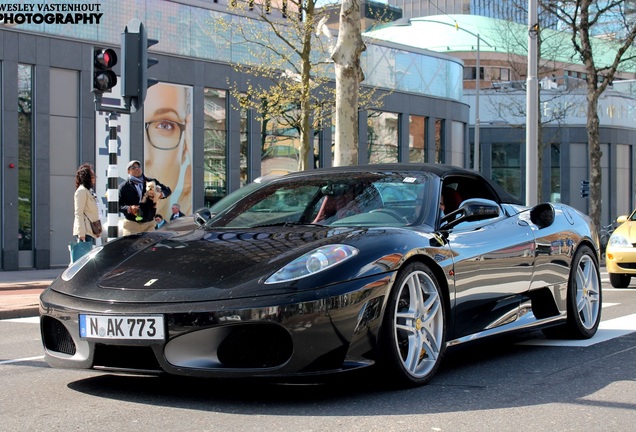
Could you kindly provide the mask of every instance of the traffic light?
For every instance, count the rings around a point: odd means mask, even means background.
[[[158,40],[148,38],[144,27],[140,20],[134,19],[128,23],[122,35],[122,96],[133,112],[141,109],[145,99],[147,88],[157,83],[158,81],[147,76],[147,69],[158,63],[157,59],[148,57],[148,48],[158,43]]]
[[[117,57],[116,53],[113,49],[94,47],[93,50],[93,60],[92,69],[93,91],[100,93],[106,92],[110,92],[117,83],[117,77],[115,73],[112,69],[117,63]]]

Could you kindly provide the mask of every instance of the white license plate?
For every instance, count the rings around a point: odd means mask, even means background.
[[[163,316],[159,315],[131,316],[80,315],[80,336],[83,338],[90,338],[120,340],[164,340],[164,323]]]

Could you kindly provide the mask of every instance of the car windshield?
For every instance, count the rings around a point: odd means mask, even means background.
[[[315,224],[333,226],[398,226],[417,225],[422,219],[424,214],[428,212],[422,197],[430,195],[426,193],[431,187],[431,177],[425,173],[399,172],[382,173],[364,172],[360,173],[349,172],[318,175],[294,176],[277,180],[254,191],[238,201],[236,205],[219,214],[209,225],[214,227],[243,228],[262,226],[294,224]]]

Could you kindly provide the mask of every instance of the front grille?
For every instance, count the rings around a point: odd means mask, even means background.
[[[74,341],[64,325],[59,321],[51,317],[43,316],[41,322],[41,328],[43,341],[46,349],[52,352],[57,352],[73,356],[76,352],[76,347]]]
[[[281,327],[270,325],[247,325],[232,327],[231,331],[219,345],[217,355],[224,368],[268,368],[282,365],[291,357],[293,349],[291,340],[286,330]]]
[[[627,263],[617,262],[617,265],[621,268],[632,270],[636,270],[636,263]]]
[[[97,343],[95,346],[95,353],[93,366],[98,367],[135,370],[152,371],[160,371],[161,369],[152,350],[150,347],[128,346],[106,345]]]

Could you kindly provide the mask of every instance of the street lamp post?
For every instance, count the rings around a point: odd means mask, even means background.
[[[538,168],[538,81],[537,75],[538,71],[538,45],[537,41],[539,29],[538,27],[537,6],[537,0],[528,0],[528,57],[526,95],[526,205],[533,206],[537,204],[538,198],[537,172]]]

